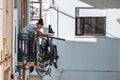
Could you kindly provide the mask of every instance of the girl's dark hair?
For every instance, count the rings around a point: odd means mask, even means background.
[[[44,25],[43,20],[44,19],[39,19],[38,23],[36,24],[39,24]]]

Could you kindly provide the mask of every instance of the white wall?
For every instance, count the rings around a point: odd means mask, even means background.
[[[0,75],[0,80],[3,80],[4,76],[3,78],[3,66],[0,66],[0,73],[1,77]]]
[[[2,54],[1,51],[3,48],[3,9],[2,11],[3,7],[3,0],[1,0],[0,3],[0,58],[2,57],[1,54]],[[0,65],[0,76],[1,74],[0,80],[4,79],[3,78],[2,74],[3,76],[3,67],[4,66]],[[1,60],[2,59],[0,59],[0,60]]]
[[[75,35],[75,20],[64,15],[60,13],[59,14],[59,37],[65,38],[66,40],[65,42],[61,41],[59,41],[57,42],[58,48],[58,52],[60,57],[59,60],[59,69],[57,70],[53,70],[52,75],[52,77],[45,77],[45,80],[120,80],[120,36],[120,24],[115,20],[120,17],[120,4],[119,6],[120,1],[118,0],[79,0],[81,1],[75,0],[55,0],[57,4],[60,8],[59,9],[65,12],[74,17],[75,17],[75,7],[96,7],[101,8],[105,7],[107,8],[107,12],[106,32],[106,36],[108,37],[102,38],[95,38],[89,37],[91,38],[83,37],[85,38],[81,37],[76,38]],[[51,23],[56,31],[57,31],[56,26],[57,28],[56,20],[57,22],[57,13],[53,10],[51,10],[51,16],[50,14],[51,19]]]
[[[71,18],[60,13],[59,14],[59,36],[65,38],[67,38],[69,40],[86,41],[86,40],[87,39],[75,38],[75,20]],[[120,31],[119,33],[120,26],[119,28],[120,24],[119,24],[116,19],[120,17],[120,9],[116,8],[107,8],[106,11],[106,15],[107,19],[106,24],[107,25],[106,28],[107,29],[106,32],[107,34],[106,35],[113,38],[119,38],[120,36]],[[61,0],[57,0],[56,2],[60,8],[59,8],[60,10],[65,12],[66,13],[67,13],[72,16],[75,17],[75,7],[89,7],[94,5],[90,5],[86,3],[81,2],[77,0],[65,0],[67,1]],[[53,10],[51,10],[51,23],[56,29],[57,27],[57,12],[56,12]],[[91,39],[90,40],[88,39],[87,41],[90,41]],[[57,31],[57,29],[54,30]],[[92,41],[94,41],[93,39]],[[68,3],[70,4],[67,4]]]
[[[3,9],[2,11],[3,7],[3,0],[1,0],[0,3],[0,50],[4,49],[3,48],[2,45],[3,47]]]
[[[106,26],[107,24],[106,31],[107,29],[106,33],[107,31],[107,36],[114,38],[120,38],[120,30],[119,32],[120,28],[120,23],[117,22],[117,18],[120,18],[120,13],[119,15],[120,11],[120,7],[119,9],[108,9],[107,12],[107,22]]]

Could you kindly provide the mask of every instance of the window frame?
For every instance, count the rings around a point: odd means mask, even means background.
[[[105,18],[105,20],[104,33],[102,34],[98,34],[100,33],[96,34],[95,33],[91,35],[92,32],[88,34],[77,34],[77,19],[76,18],[81,18],[83,16],[80,17],[79,14],[79,10],[82,9],[103,9],[105,8],[100,8],[86,7],[75,7],[75,32],[75,36],[84,37],[82,36],[88,37],[92,36],[97,37],[106,37],[106,26],[107,16],[102,17],[104,16],[99,16],[100,19],[100,17],[103,18],[101,17]],[[93,18],[95,18],[99,17],[97,16],[95,17]],[[95,30],[95,28],[93,29]],[[92,16],[91,17],[92,19]],[[89,16],[89,18],[90,18],[90,17]],[[79,24],[80,24],[80,23],[79,22]],[[94,31],[94,32],[95,32],[96,31]]]

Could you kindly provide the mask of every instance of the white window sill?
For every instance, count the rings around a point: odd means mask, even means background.
[[[75,36],[75,38],[109,38],[106,36]]]

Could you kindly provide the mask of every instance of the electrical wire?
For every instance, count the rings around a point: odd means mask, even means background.
[[[59,12],[63,13],[63,14],[68,16],[72,18],[74,18],[74,17],[70,15],[72,14],[70,14],[65,10],[62,8],[54,1],[55,4],[58,9]],[[62,10],[63,10],[63,11],[62,12]]]

